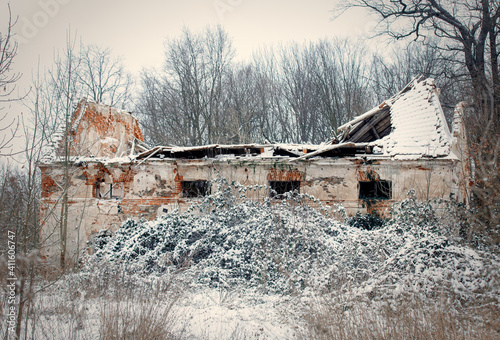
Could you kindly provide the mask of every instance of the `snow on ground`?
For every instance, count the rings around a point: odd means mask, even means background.
[[[390,220],[383,221],[372,216],[358,216],[341,222],[334,214],[323,214],[301,203],[307,196],[290,197],[281,203],[259,202],[244,199],[245,187],[230,188],[229,183],[222,183],[219,191],[186,213],[172,212],[152,222],[127,220],[116,233],[103,232],[93,240],[94,254],[85,258],[79,272],[67,275],[53,283],[41,281],[40,285],[49,286],[37,294],[29,318],[29,329],[37,339],[126,339],[142,333],[146,339],[169,334],[171,339],[300,339],[316,332],[332,334],[347,327],[351,335],[363,328],[367,333],[380,331],[389,334],[406,330],[393,328],[410,324],[408,337],[414,327],[422,327],[430,334],[440,328],[443,314],[451,331],[459,329],[464,339],[476,337],[463,332],[474,332],[476,322],[500,329],[494,322],[500,318],[500,259],[497,246],[470,246],[459,236],[463,223],[450,205],[447,216],[438,217],[430,203],[417,201],[413,195],[403,202]]]
[[[188,339],[232,339],[239,338],[262,339],[292,339],[295,335],[295,331],[288,318],[281,309],[286,309],[287,299],[281,296],[260,294],[248,291],[230,291],[205,288],[199,290],[195,293],[189,294],[180,300],[175,311],[184,318],[186,323],[184,336]]]
[[[167,294],[156,296],[146,293],[140,299],[133,296],[91,296],[83,290],[71,291],[66,283],[58,282],[59,287],[49,289],[37,296],[36,305],[37,312],[34,333],[36,339],[70,340],[75,339],[101,339],[107,331],[114,331],[117,339],[134,333],[133,327],[141,331],[141,327],[154,328],[154,324],[161,324],[165,330],[171,332],[180,339],[294,339],[296,335],[296,327],[290,317],[291,299],[285,296],[263,294],[252,290],[225,290],[203,287],[191,289],[184,286],[185,290],[178,299],[173,300]],[[73,278],[69,280],[74,285]],[[140,296],[144,293],[136,293]]]

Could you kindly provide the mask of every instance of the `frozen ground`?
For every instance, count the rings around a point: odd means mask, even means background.
[[[231,292],[213,289],[199,290],[196,294],[187,296],[179,301],[176,311],[185,318],[185,335],[187,339],[231,339],[240,338],[263,339],[292,339],[295,335],[294,324],[290,322],[288,313],[290,308],[288,299],[279,296],[259,295],[252,292],[235,291]]]
[[[163,293],[124,291],[104,296],[97,296],[100,292],[85,289],[67,290],[65,281],[38,295],[31,312],[27,339],[208,339],[354,339],[361,338],[384,339],[494,339],[500,329],[498,309],[483,306],[482,310],[462,308],[445,301],[415,300],[386,301],[382,303],[368,303],[344,296],[315,294],[287,295],[264,294],[251,289],[235,289],[230,291],[204,287],[177,287]],[[71,283],[75,283],[74,278],[70,278]]]
[[[148,294],[138,293],[134,296],[88,297],[89,293],[81,290],[76,292],[63,290],[59,288],[38,295],[32,316],[36,319],[29,323],[28,335],[33,332],[35,339],[103,339],[107,332],[116,332],[112,338],[119,339],[125,338],[136,339],[132,334],[143,332],[148,338],[146,329],[154,328],[160,323],[162,328],[155,332],[169,335],[163,338],[193,339],[294,339],[298,325],[292,320],[291,301],[288,297],[260,294],[253,291],[225,291],[207,288],[199,288],[179,294],[172,292],[175,298],[168,293],[153,296]]]
[[[460,236],[463,222],[450,204],[447,216],[437,216],[429,202],[419,202],[410,195],[388,221],[365,216],[340,220],[341,209],[320,212],[300,203],[309,197],[299,196],[279,204],[251,201],[231,194],[251,189],[238,187],[227,190],[229,184],[221,183],[220,190],[191,211],[182,214],[174,212],[150,222],[127,221],[116,233],[103,232],[93,240],[94,254],[85,258],[80,269],[55,281],[35,280],[38,288],[47,287],[32,296],[26,305],[23,332],[27,339],[351,339],[363,338],[384,339],[496,339],[500,333],[500,261],[498,247],[484,243],[473,246]],[[7,323],[2,322],[2,335]],[[2,311],[6,310],[5,298]]]

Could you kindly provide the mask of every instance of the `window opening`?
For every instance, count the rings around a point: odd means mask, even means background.
[[[108,184],[100,180],[97,180],[94,185],[95,189],[95,197],[98,198],[104,198],[102,199],[111,198],[123,198],[124,194],[124,186],[122,182]]]
[[[283,198],[283,197],[286,193],[290,192],[294,195],[300,193],[300,181],[269,181],[270,193],[270,197],[273,198]]]
[[[359,199],[367,200],[376,199],[383,200],[388,199],[392,199],[392,181],[379,180],[381,181],[359,181]]]
[[[210,195],[211,191],[211,187],[209,181],[203,180],[196,181],[181,181],[182,187],[182,197],[187,198],[193,198],[202,197]]]
[[[104,179],[97,179],[94,183],[94,187],[93,191],[95,199],[96,198],[102,198],[105,192],[104,185]]]

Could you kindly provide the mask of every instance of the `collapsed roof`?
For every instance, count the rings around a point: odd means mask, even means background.
[[[80,154],[80,157],[105,158],[109,160],[113,158],[126,157],[130,161],[144,162],[149,159],[193,159],[212,158],[217,159],[251,157],[267,158],[272,157],[289,157],[296,160],[303,160],[319,157],[325,158],[364,155],[388,157],[399,159],[415,159],[425,157],[445,157],[450,155],[452,140],[439,100],[439,90],[432,79],[414,79],[397,94],[371,110],[357,117],[338,128],[340,139],[318,145],[267,143],[263,144],[249,144],[227,145],[216,144],[188,147],[166,146],[156,146],[151,148],[141,142],[143,138],[135,118],[127,112],[118,111],[106,105],[89,103],[85,100],[80,103],[74,115],[72,131],[86,132],[95,135],[94,129],[111,135],[101,135],[88,138],[99,146],[99,151],[92,147],[93,154]],[[100,121],[105,122],[105,130],[101,127],[93,128]],[[114,125],[124,123],[126,127],[120,130]],[[112,148],[103,143],[111,138]],[[74,127],[77,122],[80,127]]]
[[[398,159],[408,159],[426,157],[444,157],[449,155],[452,138],[439,101],[439,90],[436,86],[433,79],[414,79],[397,94],[371,110],[357,117],[338,128],[341,138],[333,143],[314,145],[288,144],[242,145],[221,145],[217,144],[191,147],[171,147],[159,146],[137,155],[138,160],[152,157],[167,158],[211,158],[235,156],[255,156],[266,157],[287,156],[301,160],[316,157],[336,157],[369,154],[392,157]]]
[[[419,82],[415,80],[408,90],[404,89],[400,94],[388,101],[388,106],[390,106],[392,130],[390,134],[378,141],[371,142],[373,146],[383,148],[383,152],[391,156],[404,155],[411,155],[429,157],[447,156],[450,152],[452,138],[439,100],[439,90],[432,79],[428,79]]]
[[[452,138],[439,99],[439,90],[434,83],[434,79],[414,79],[400,92],[380,105],[339,127],[338,132],[342,135],[337,144],[328,145],[312,153],[303,155],[301,159],[328,154],[337,153],[341,154],[347,149],[365,149],[367,153],[377,154],[397,158],[443,157],[449,155]]]

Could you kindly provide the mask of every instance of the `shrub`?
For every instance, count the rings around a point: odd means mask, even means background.
[[[355,216],[349,217],[345,220],[345,223],[350,226],[353,227],[365,230],[371,230],[378,229],[382,227],[384,223],[384,219],[381,218],[376,212],[372,214],[368,213],[364,214],[357,212]]]
[[[96,253],[87,258],[87,268],[91,269],[97,263],[106,263],[107,268],[124,266],[137,275],[165,275],[182,269],[196,277],[199,284],[221,287],[240,285],[259,288],[266,292],[288,293],[312,288],[322,291],[351,292],[372,299],[396,298],[410,292],[433,297],[443,293],[461,304],[479,298],[483,301],[498,303],[498,252],[474,249],[462,244],[451,229],[458,227],[452,219],[440,220],[429,202],[419,202],[411,194],[384,224],[374,217],[356,216],[345,224],[306,205],[312,198],[305,195],[288,196],[282,202],[266,198],[260,201],[245,199],[245,192],[253,189],[218,179],[218,190],[185,213],[172,212],[150,222],[127,220],[111,238],[94,243]]]

